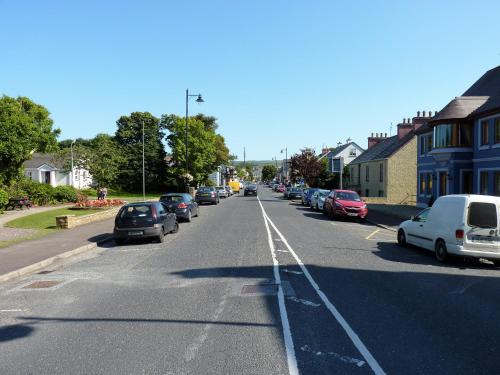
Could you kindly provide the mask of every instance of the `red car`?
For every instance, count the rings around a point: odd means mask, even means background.
[[[331,191],[325,200],[324,207],[324,213],[332,218],[339,217],[350,217],[363,219],[368,215],[368,211],[366,204],[356,192],[348,190],[338,190],[336,189]]]
[[[278,192],[282,192],[281,193],[285,192],[286,187],[284,186],[286,185],[280,185],[278,186],[276,191]]]

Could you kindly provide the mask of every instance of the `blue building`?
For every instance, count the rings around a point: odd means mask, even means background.
[[[439,196],[450,194],[480,194],[500,196],[500,66],[487,72],[461,96],[454,99],[424,125],[417,130],[418,140],[417,163],[417,204],[422,207],[428,206]]]

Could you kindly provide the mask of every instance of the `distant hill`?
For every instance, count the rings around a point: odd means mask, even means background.
[[[265,165],[276,165],[276,161],[272,160],[247,160],[246,163],[247,164],[253,165],[259,167],[261,167]],[[232,163],[235,165],[242,165],[243,163],[244,162],[239,160]],[[278,160],[277,163],[278,167],[280,167],[282,163],[282,160]]]

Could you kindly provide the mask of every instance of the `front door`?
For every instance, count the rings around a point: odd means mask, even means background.
[[[44,174],[44,183],[47,184],[51,184],[50,176],[51,172],[49,171],[43,172]]]
[[[448,176],[447,172],[439,172],[439,196],[443,196],[448,194],[447,193]]]

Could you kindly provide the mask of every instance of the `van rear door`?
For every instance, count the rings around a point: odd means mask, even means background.
[[[479,251],[490,251],[495,252],[499,251],[500,247],[498,208],[496,204],[492,202],[481,202],[473,201],[469,203],[467,219],[468,230],[465,236],[465,240],[468,249]]]

